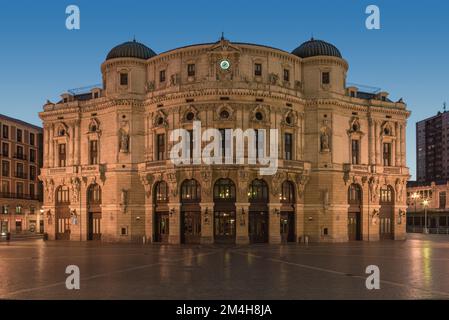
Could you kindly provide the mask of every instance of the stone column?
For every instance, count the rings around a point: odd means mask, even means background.
[[[395,161],[394,163],[396,167],[399,167],[401,164],[401,157],[400,159],[401,152],[400,147],[401,137],[400,126],[396,121],[395,128],[396,137],[395,144],[395,154],[394,152],[395,157]]]
[[[152,243],[154,240],[153,222],[154,220],[154,210],[153,203],[150,203],[147,198],[147,202],[145,205],[145,235],[147,243]]]
[[[375,144],[375,148],[376,156],[375,155],[376,161],[376,165],[380,165],[382,164],[381,157],[381,151],[380,146],[381,148],[381,143],[379,127],[379,122],[377,121],[375,121],[375,136],[374,140]]]
[[[298,202],[295,206],[295,231],[296,241],[299,242],[303,241],[304,233],[304,204]]]
[[[267,206],[269,206],[269,243],[272,244],[280,244],[281,242],[280,225],[280,214],[281,204],[279,203],[271,203]]]
[[[401,127],[401,164],[404,168],[405,167],[407,166],[406,161],[406,124],[402,122]]]
[[[74,132],[75,130],[74,137],[74,165],[80,165],[80,143],[81,145],[80,136],[80,122],[79,120],[74,122]]]
[[[213,244],[214,242],[214,219],[213,215],[214,215],[213,209],[214,207],[214,203],[206,203],[201,202],[200,207],[201,205],[201,244]]]
[[[181,242],[181,222],[180,215],[181,203],[169,203],[169,243],[172,244],[180,244]]]
[[[49,127],[50,126],[46,125],[44,127],[44,162],[43,164],[44,168],[50,167],[49,166],[49,141],[50,141],[49,137],[50,137]]]
[[[49,143],[49,165],[50,167],[54,167],[55,165],[55,158],[54,143],[53,139],[54,135],[54,127],[52,124],[50,128]]]
[[[236,203],[236,243],[239,244],[249,244],[249,233],[248,229],[249,223],[249,208],[250,204],[248,203]]]
[[[376,164],[376,159],[375,140],[375,123],[373,119],[370,119],[369,122],[369,164]]]

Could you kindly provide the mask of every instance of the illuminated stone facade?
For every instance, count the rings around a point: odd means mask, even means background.
[[[51,239],[187,243],[236,243],[267,242],[272,243],[308,241],[313,242],[343,242],[351,240],[405,239],[405,225],[399,218],[406,210],[405,188],[409,173],[406,163],[405,128],[409,112],[402,101],[392,102],[384,92],[372,93],[358,92],[356,87],[346,87],[347,64],[336,47],[323,41],[310,39],[291,53],[262,45],[231,42],[223,38],[218,42],[184,47],[156,55],[152,50],[137,42],[129,42],[112,49],[102,67],[103,85],[85,94],[64,94],[59,104],[47,103],[40,115],[44,123],[45,164],[43,172],[45,221]],[[173,143],[168,140],[171,131],[178,128],[192,129],[192,121],[201,121],[203,128],[234,129],[278,129],[279,159],[277,174],[260,177],[257,165],[173,165],[168,156]]]

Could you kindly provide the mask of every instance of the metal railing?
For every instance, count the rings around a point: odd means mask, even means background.
[[[40,200],[40,197],[37,195],[32,195],[17,193],[4,192],[0,192],[0,198],[16,199],[33,200]]]
[[[27,160],[27,156],[24,154],[16,154],[18,153],[14,154],[14,158],[16,159],[23,160]]]
[[[427,228],[429,234],[449,234],[449,227],[439,227],[437,228]],[[408,233],[424,233],[424,227],[422,226],[407,226],[406,230],[407,230]]]

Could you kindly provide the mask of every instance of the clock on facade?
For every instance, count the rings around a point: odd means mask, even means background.
[[[220,68],[224,70],[225,70],[229,69],[230,65],[230,62],[227,60],[222,60],[220,63]]]

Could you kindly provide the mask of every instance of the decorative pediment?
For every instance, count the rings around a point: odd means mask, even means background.
[[[58,124],[57,124],[55,133],[56,137],[69,137],[69,128],[66,123],[62,122]]]
[[[160,127],[164,127],[164,128],[168,127],[167,115],[161,110],[158,110],[153,118],[153,127],[160,128]]]
[[[233,108],[228,104],[223,104],[223,105],[217,108],[216,111],[215,115],[214,120],[219,121],[234,121],[235,119],[235,113],[234,108]]]
[[[270,106],[258,104],[251,112],[251,118],[250,116],[251,121],[265,124],[269,124],[269,118],[270,112],[269,107]]]
[[[100,123],[98,119],[94,118],[93,117],[90,121],[88,128],[88,133],[99,133],[101,132],[100,127]]]
[[[386,122],[385,121],[381,127],[381,133],[380,131],[381,136],[391,137],[395,135],[393,130],[394,126],[391,122],[387,121]]]
[[[282,122],[283,125],[293,127],[297,125],[298,120],[298,116],[296,112],[292,110],[287,110],[289,111],[285,112]]]
[[[195,121],[199,121],[200,120],[199,116],[199,112],[197,108],[194,107],[196,106],[190,105],[183,110],[182,115],[182,121],[183,123]]]

